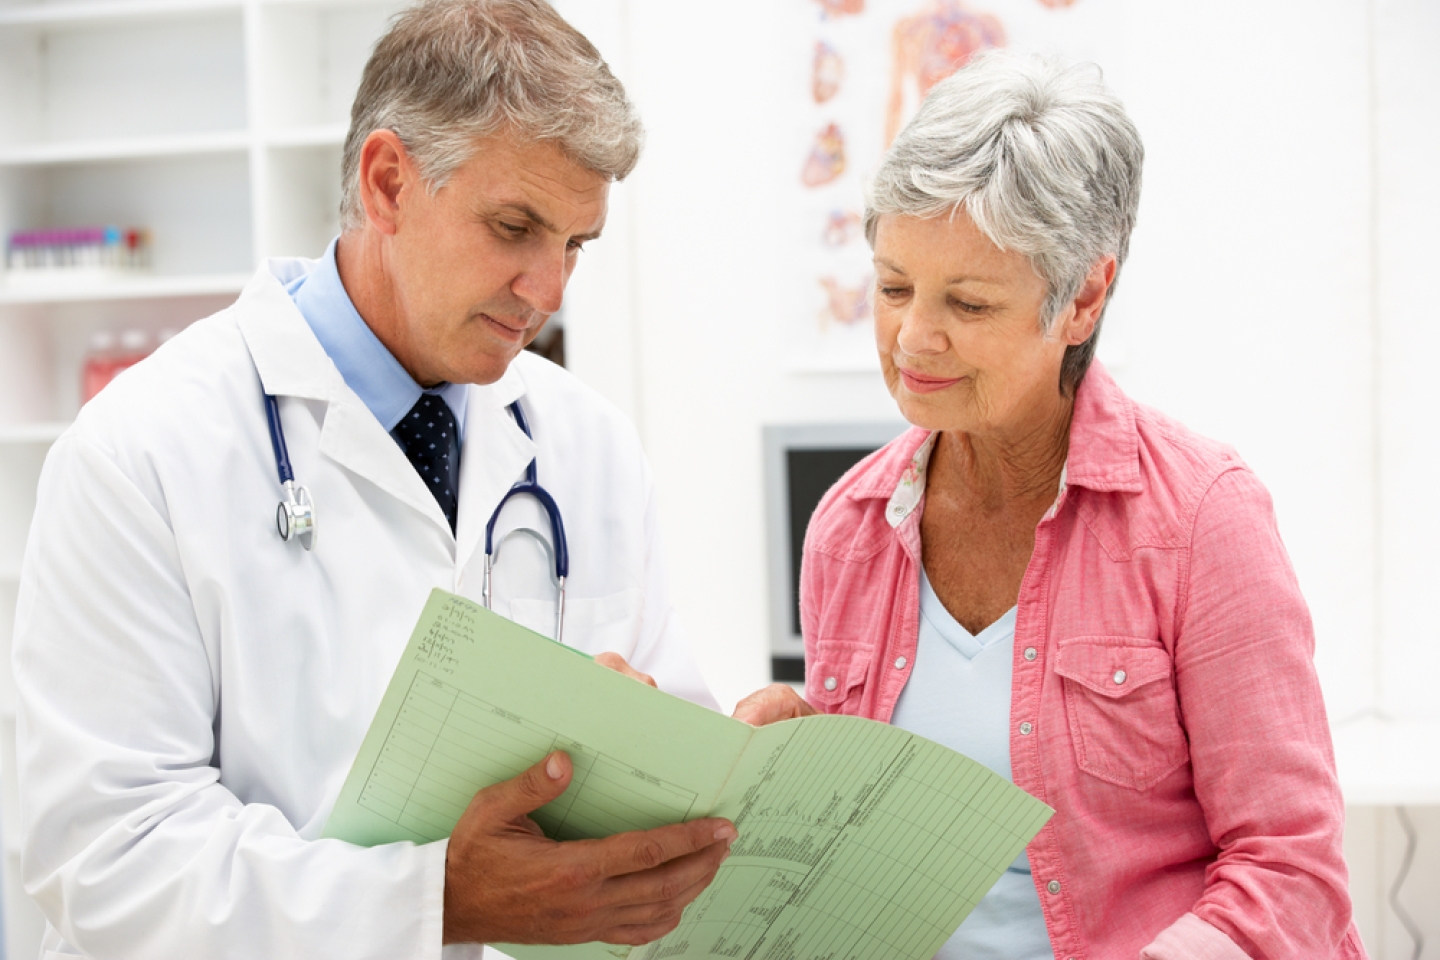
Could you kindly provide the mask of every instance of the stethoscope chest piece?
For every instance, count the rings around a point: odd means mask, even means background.
[[[315,526],[314,506],[306,487],[294,484],[293,480],[284,483],[285,499],[277,504],[276,521],[277,531],[282,541],[289,543],[292,539],[298,539],[303,548],[308,551],[313,549]]]
[[[312,550],[315,530],[315,515],[313,502],[306,487],[295,483],[280,418],[278,403],[275,397],[267,393],[264,398],[270,437],[284,497],[276,507],[276,529],[282,541],[288,543],[296,538],[305,550]]]

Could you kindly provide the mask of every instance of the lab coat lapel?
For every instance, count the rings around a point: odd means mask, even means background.
[[[514,483],[522,479],[526,467],[536,455],[536,444],[519,428],[505,407],[525,393],[524,381],[516,365],[512,364],[503,377],[492,385],[470,387],[461,460],[457,541],[457,567],[462,570],[478,553],[482,553],[485,528],[496,506]]]
[[[320,427],[320,453],[419,511],[448,531],[450,526],[439,505],[399,447],[357,395],[347,385],[282,286],[287,270],[295,261],[270,261],[259,270],[237,302],[238,322],[258,371],[263,389],[269,394],[322,401],[327,404]]]

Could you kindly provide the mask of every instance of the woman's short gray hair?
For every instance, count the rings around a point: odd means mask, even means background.
[[[637,162],[644,134],[635,109],[595,47],[542,0],[424,0],[399,14],[376,46],[365,67],[353,107],[342,159],[341,228],[352,231],[365,223],[358,187],[360,152],[365,139],[376,129],[391,129],[405,145],[432,193],[472,156],[479,139],[505,131],[523,139],[555,143],[574,162],[612,180],[625,179]]]
[[[1110,254],[1117,258],[1117,274],[1126,257],[1140,194],[1143,148],[1138,132],[1093,65],[1068,65],[1031,55],[992,50],[935,86],[887,153],[866,195],[865,234],[873,246],[878,218],[886,214],[928,218],[964,209],[981,232],[1001,249],[1023,253],[1050,289],[1041,313],[1042,329],[1048,333],[1062,309],[1076,297],[1092,265]],[[1086,343],[1067,347],[1059,380],[1062,392],[1071,396],[1093,360],[1100,325]]]

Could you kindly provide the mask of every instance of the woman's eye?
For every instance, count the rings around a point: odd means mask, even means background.
[[[965,313],[974,314],[982,313],[986,308],[984,305],[976,304],[966,301],[956,300],[953,303],[959,310]]]
[[[888,299],[893,299],[903,296],[908,292],[907,288],[880,285],[879,291],[882,296]]]

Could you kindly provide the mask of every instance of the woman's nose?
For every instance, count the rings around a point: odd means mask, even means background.
[[[948,349],[949,345],[940,317],[922,303],[914,302],[906,309],[902,319],[897,339],[898,344],[905,353],[913,355],[941,353]]]

